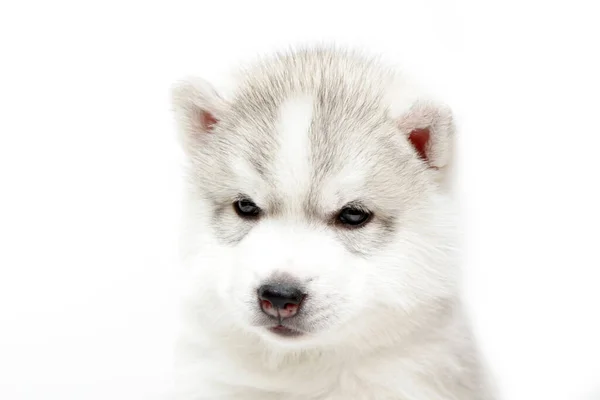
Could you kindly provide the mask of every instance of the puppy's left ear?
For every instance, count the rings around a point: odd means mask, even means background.
[[[216,127],[222,119],[226,107],[226,103],[211,85],[203,79],[197,78],[189,78],[189,79],[181,81],[172,88],[171,95],[172,103],[179,129],[180,138],[185,151],[192,152],[206,141],[207,136],[213,134]]]
[[[415,152],[415,156],[423,160],[427,165],[430,168],[441,172],[447,168],[451,162],[453,151],[453,146],[455,131],[455,127],[452,113],[449,107],[443,104],[428,100],[416,100],[407,110],[397,117],[397,125],[407,140],[411,145]]]

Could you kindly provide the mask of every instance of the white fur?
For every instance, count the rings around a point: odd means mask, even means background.
[[[312,82],[308,91],[333,77],[345,76],[347,84],[371,99],[383,91],[398,91],[377,67],[341,53],[309,53],[276,59],[247,73],[251,87],[263,87],[284,98],[273,121],[277,147],[271,167],[263,177],[254,171],[243,149],[221,150],[214,136],[196,137],[188,130],[195,105],[211,111],[211,105],[193,99],[178,98],[180,126],[190,138],[186,139],[193,174],[202,171],[192,182],[187,198],[184,239],[186,272],[184,277],[182,327],[178,353],[177,400],[360,400],[364,399],[425,400],[489,400],[493,398],[460,302],[455,208],[450,193],[438,183],[437,175],[446,171],[431,171],[416,157],[404,135],[411,126],[432,126],[433,142],[431,153],[436,162],[445,163],[451,148],[453,129],[447,109],[425,101],[413,91],[382,96],[381,109],[400,112],[376,125],[376,131],[362,132],[364,120],[359,109],[351,108],[341,119],[328,125],[332,136],[337,126],[344,126],[340,142],[323,142],[324,146],[345,144],[347,151],[334,160],[344,167],[330,170],[317,189],[311,188],[314,168],[309,133],[311,122],[319,117],[314,111],[316,98],[298,91],[279,92],[285,83],[300,81]],[[308,333],[298,338],[280,338],[255,322],[258,315],[256,288],[275,274],[285,274],[303,283],[309,294],[305,310]],[[240,241],[226,244],[215,233],[215,207],[206,193],[210,192],[214,202],[228,202],[236,191],[245,193],[265,207],[265,217],[251,226]],[[216,129],[208,135],[241,135],[252,140],[268,137],[264,125],[255,125],[258,100],[253,105],[236,104],[250,114],[228,114],[226,104],[217,107],[230,131]],[[327,216],[358,197],[375,211],[375,221],[358,231],[346,231],[327,223]],[[391,146],[405,163],[399,172],[373,158],[384,153]],[[232,208],[220,210],[218,224],[241,224]],[[394,223],[381,246],[374,241],[384,225],[386,214]],[[307,219],[299,201],[310,194],[317,205]],[[213,169],[217,159],[235,167],[224,178],[212,179],[222,169]],[[275,196],[281,208],[269,215],[268,201]],[[372,138],[385,138],[397,132],[397,141],[379,142]],[[279,86],[271,80],[283,76]],[[368,242],[367,255],[360,253]],[[255,143],[270,145],[267,139]]]
[[[278,174],[277,179],[281,193],[291,199],[300,198],[302,192],[306,190],[310,176],[308,131],[312,122],[313,108],[313,101],[308,95],[290,99],[280,106],[276,129],[279,134],[279,149],[276,169]]]

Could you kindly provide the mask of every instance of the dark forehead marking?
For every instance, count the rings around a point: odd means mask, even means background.
[[[267,179],[269,174],[269,167],[273,162],[277,149],[276,134],[274,124],[277,106],[272,97],[261,97],[260,92],[255,93],[251,92],[239,97],[234,100],[224,122],[222,134],[228,136],[227,147],[222,147],[219,151],[225,154],[233,153],[247,161],[263,179]]]
[[[375,175],[377,160],[386,158],[379,149],[390,145],[381,138],[377,138],[386,122],[386,118],[378,106],[375,98],[370,102],[364,101],[359,108],[347,106],[348,100],[336,93],[326,108],[317,109],[316,115],[310,135],[311,151],[311,185],[306,202],[307,209],[313,209],[319,204],[319,196],[326,181],[333,178],[344,170],[355,168],[361,168],[367,177]]]

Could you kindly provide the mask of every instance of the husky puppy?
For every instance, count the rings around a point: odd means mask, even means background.
[[[338,49],[317,48],[292,51],[265,58],[243,70],[234,90],[226,97],[202,79],[190,79],[175,85],[172,96],[180,137],[188,163],[183,242],[184,277],[182,324],[177,360],[177,400],[348,400],[352,399],[429,400],[486,400],[493,399],[459,298],[458,234],[450,174],[453,151],[454,124],[450,109],[417,89],[405,77],[373,58]]]

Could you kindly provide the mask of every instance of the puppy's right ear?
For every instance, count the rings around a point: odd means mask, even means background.
[[[225,102],[208,82],[198,78],[193,78],[179,82],[172,88],[171,97],[176,119],[179,129],[180,138],[186,151],[193,151],[202,141],[204,136],[213,133],[221,118],[225,108]]]

